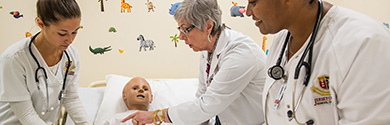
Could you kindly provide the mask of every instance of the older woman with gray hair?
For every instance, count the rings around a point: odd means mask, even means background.
[[[162,122],[178,124],[197,124],[206,123],[209,121],[215,121],[215,124],[242,124],[251,125],[263,123],[263,112],[261,103],[263,86],[265,82],[266,70],[264,66],[265,60],[265,54],[257,44],[250,38],[240,33],[225,27],[221,22],[221,15],[222,13],[216,0],[184,0],[176,11],[174,17],[178,23],[180,34],[179,38],[185,41],[186,44],[195,51],[201,51],[199,82],[199,87],[196,95],[198,99],[172,107],[160,110],[152,111],[140,111],[130,115],[123,120],[123,122],[132,119],[133,124],[142,124],[152,123],[157,124]]]

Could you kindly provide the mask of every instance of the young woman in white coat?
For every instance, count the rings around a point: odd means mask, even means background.
[[[367,16],[342,7],[318,0],[248,0],[247,15],[252,17],[262,34],[276,34],[268,55],[266,64],[269,72],[269,76],[266,81],[263,98],[263,103],[265,114],[265,120],[267,124],[276,125],[299,124],[336,125],[340,124],[357,125],[379,125],[390,124],[390,84],[386,78],[390,76],[390,55],[390,32],[382,23]]]
[[[1,55],[0,64],[0,124],[18,124],[35,125],[52,124],[56,122],[59,116],[62,103],[76,124],[90,124],[89,119],[77,93],[80,64],[78,51],[71,45],[76,36],[80,26],[81,16],[81,12],[79,7],[75,0],[37,0],[37,16],[36,21],[41,31],[35,35],[24,39],[11,46]]]
[[[140,111],[128,116],[124,121],[132,119],[133,124],[139,124],[164,122],[184,125],[199,124],[206,122],[214,117],[217,124],[227,124],[258,125],[263,123],[263,114],[261,102],[262,92],[266,76],[265,59],[265,54],[257,44],[252,39],[221,24],[221,11],[216,0],[184,0],[176,11],[174,16],[178,24],[180,33],[179,37],[196,52],[201,50],[199,82],[199,87],[196,96],[199,97],[195,100],[162,110],[150,111]]]

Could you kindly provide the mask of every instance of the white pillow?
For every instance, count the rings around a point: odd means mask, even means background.
[[[187,101],[191,101],[195,99],[195,95],[198,85],[198,79],[194,78],[190,78],[186,79],[176,79],[154,80],[146,79],[148,82],[150,84],[153,96],[153,100],[149,107],[149,112],[157,109],[161,109],[169,107],[174,106]],[[128,77],[124,76],[111,74],[106,76],[107,86],[105,90],[103,99],[101,104],[97,115],[95,119],[95,125],[103,124],[105,120],[109,119],[116,114],[127,111],[126,106],[122,99],[122,91],[125,84],[133,77]]]
[[[105,93],[97,115],[94,122],[96,124],[103,124],[105,120],[111,117],[118,112],[121,112],[126,110],[126,106],[122,99],[122,90],[124,86],[124,85],[132,78],[118,75],[107,75],[106,78],[106,88],[104,93]]]
[[[151,104],[149,109],[150,111],[171,107],[188,101],[192,101],[196,98],[195,94],[198,87],[198,79],[196,78],[189,78],[185,79],[170,79],[160,80],[158,84],[155,84],[151,85],[151,87],[153,94],[153,100]]]

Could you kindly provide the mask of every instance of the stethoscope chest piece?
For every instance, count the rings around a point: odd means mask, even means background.
[[[276,80],[278,80],[282,78],[284,74],[284,72],[283,68],[279,65],[274,65],[273,67],[269,68],[268,73],[268,75],[272,78]]]

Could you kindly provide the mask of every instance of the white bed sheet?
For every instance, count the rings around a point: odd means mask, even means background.
[[[98,87],[94,88],[80,87],[78,91],[79,93],[80,100],[81,100],[83,104],[90,119],[90,121],[94,121],[95,118],[103,98],[104,92],[106,87]],[[73,121],[72,120],[68,114],[66,121],[66,125],[74,125]]]
[[[107,87],[89,88],[79,88],[79,94],[82,101],[92,122],[96,125],[102,124],[106,119],[110,118],[116,114],[123,112],[127,110],[125,105],[122,99],[122,91],[123,87],[132,77],[111,74],[106,76]],[[150,105],[149,110],[152,111],[157,109],[161,109],[177,105],[181,103],[194,100],[196,98],[195,95],[199,83],[197,78],[183,78],[181,79],[163,79],[159,80],[153,79],[146,79],[149,83],[151,87],[153,96],[153,101]],[[69,116],[66,123],[68,125],[73,125],[73,122]]]

